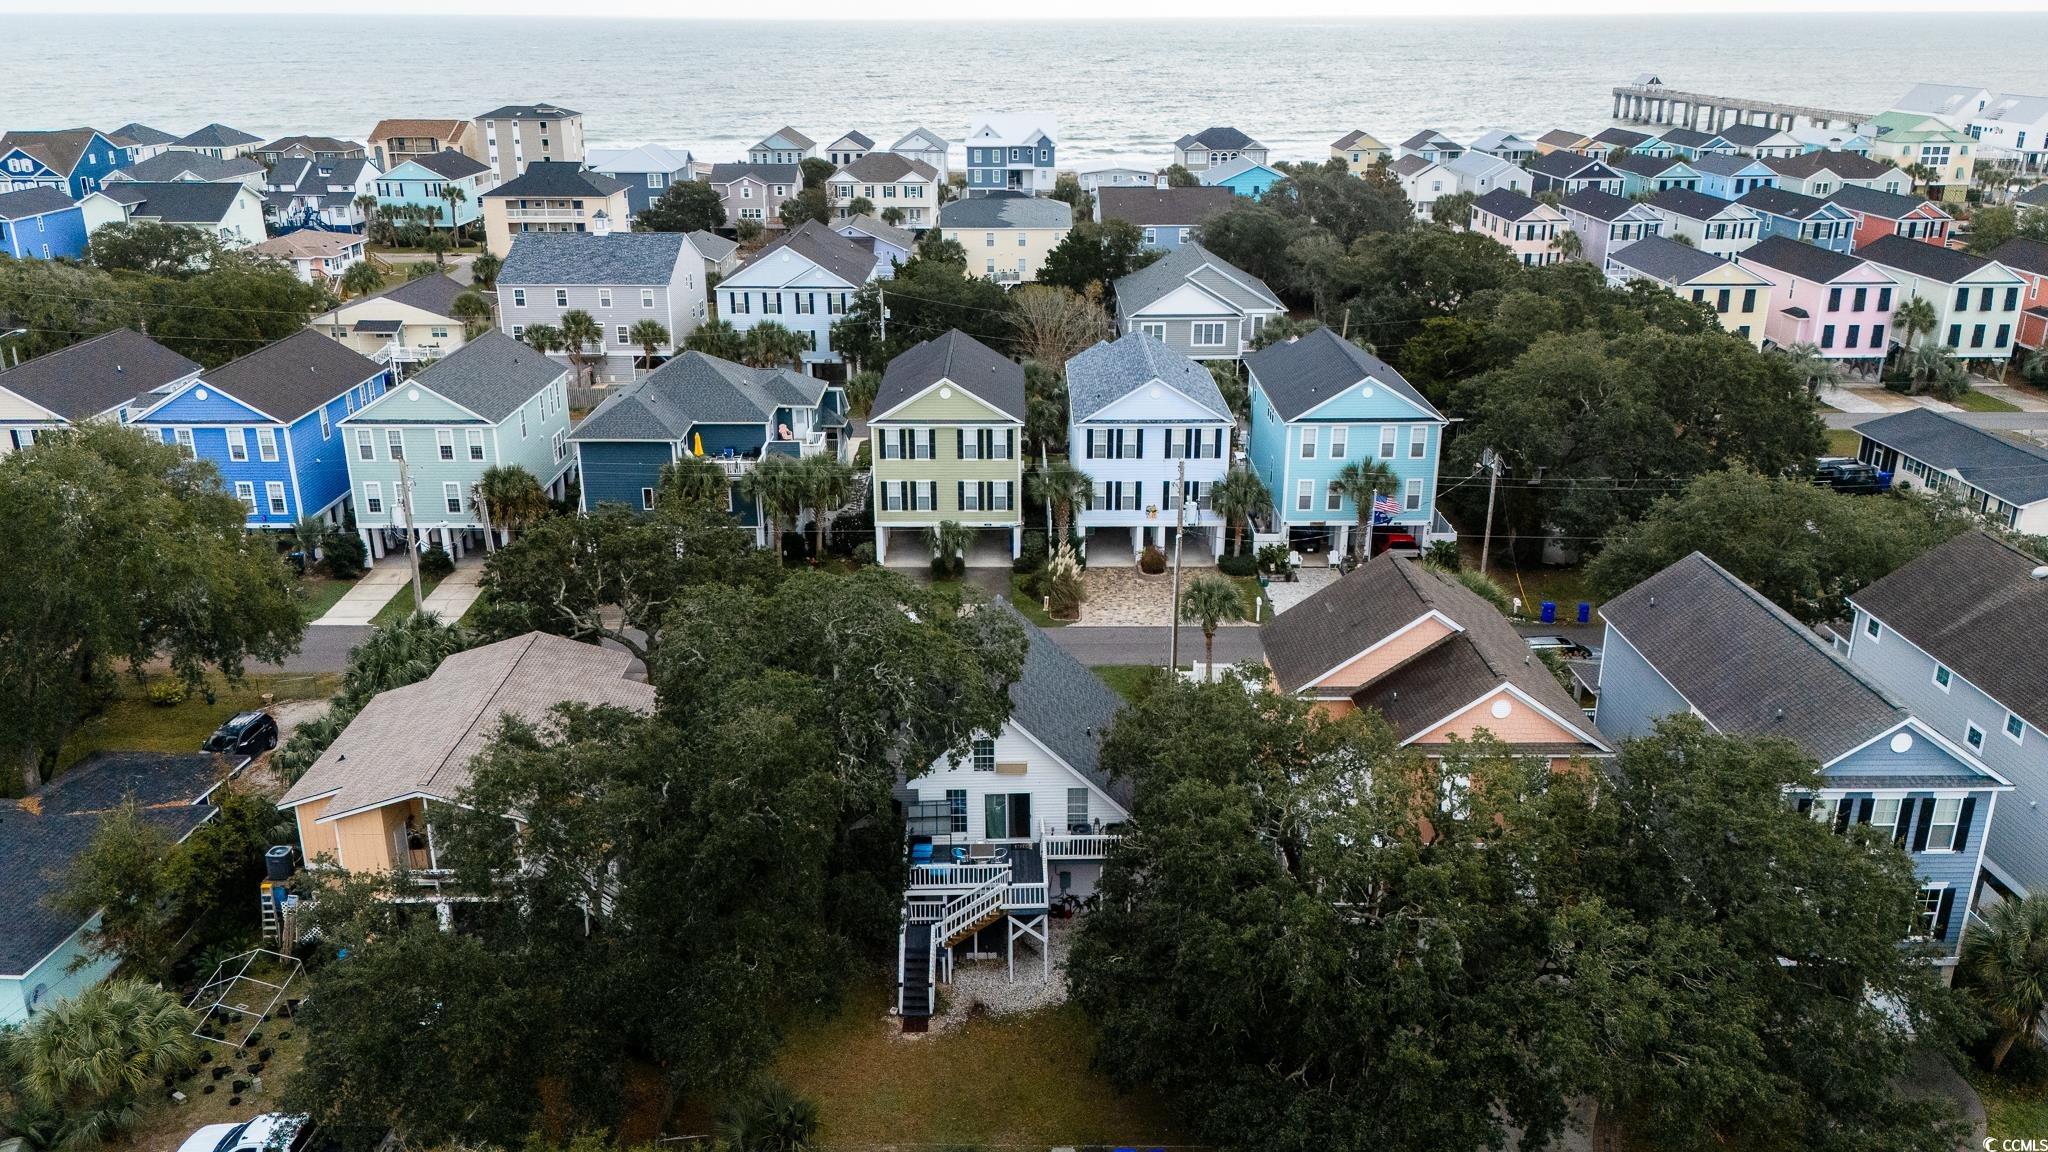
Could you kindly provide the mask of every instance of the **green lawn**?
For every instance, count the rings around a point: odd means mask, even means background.
[[[1955,399],[1951,402],[1966,411],[1979,412],[2015,412],[2023,410],[2017,406],[2003,399],[1980,391],[1972,390]]]
[[[928,1148],[947,1146],[1042,1148],[1051,1146],[1169,1144],[1180,1142],[1178,1132],[1164,1108],[1150,1095],[1119,1094],[1090,1068],[1095,1032],[1079,1008],[1069,1006],[1006,1018],[979,1017],[951,1030],[906,1037],[886,1011],[890,992],[877,981],[850,990],[836,1014],[794,1025],[771,1071],[787,1085],[816,1101],[820,1110],[819,1147]]]
[[[1145,665],[1114,665],[1094,667],[1093,672],[1127,701],[1136,702],[1140,694],[1155,676],[1163,674],[1163,670],[1157,666]]]
[[[1489,574],[1509,596],[1522,598],[1524,615],[1531,620],[1540,618],[1540,604],[1547,600],[1556,602],[1559,621],[1568,623],[1576,620],[1576,604],[1581,601],[1592,602],[1597,613],[1598,601],[1585,586],[1582,568],[1576,567],[1526,567],[1518,569],[1496,563]]]
[[[215,692],[214,702],[209,704],[202,693],[194,692],[179,704],[162,708],[149,702],[145,689],[124,674],[118,679],[115,698],[102,711],[79,728],[59,753],[59,772],[95,752],[111,750],[170,752],[195,752],[220,723],[237,712],[260,707],[263,693],[272,693],[277,700],[325,699],[339,689],[340,675],[324,674],[277,674],[246,677],[240,686],[230,688],[216,678],[210,682]]]
[[[1261,623],[1271,618],[1273,611],[1271,602],[1256,576],[1248,577],[1229,577],[1240,589],[1244,597],[1243,610],[1247,621]]]
[[[1985,1107],[1987,1116],[1987,1135],[1995,1139],[2020,1138],[2048,1134],[2048,1094],[2040,1083],[2022,1084],[1985,1072],[1973,1066],[1965,1069],[1964,1076],[1977,1091]]]
[[[1069,622],[1052,617],[1044,608],[1041,600],[1025,592],[1021,587],[1026,577],[1014,573],[1010,579],[1009,601],[1031,622],[1042,628],[1062,627]]]
[[[1825,431],[1827,455],[1850,457],[1854,457],[1859,449],[1861,440],[1860,434],[1852,429],[1829,428]]]
[[[416,609],[409,578],[401,587],[399,593],[380,610],[371,622],[373,626],[379,627],[407,619]],[[422,574],[420,600],[424,601],[439,584],[441,578],[429,577]]]
[[[299,582],[299,588],[304,596],[301,606],[303,618],[310,623],[319,619],[328,611],[355,585],[355,581],[344,581],[316,575],[308,575]]]

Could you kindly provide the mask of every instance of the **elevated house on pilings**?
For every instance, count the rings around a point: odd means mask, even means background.
[[[899,786],[896,797],[905,815],[908,872],[899,942],[897,1009],[905,1032],[924,1031],[937,1006],[937,987],[951,982],[959,955],[1005,957],[1010,980],[1018,979],[1018,943],[1038,953],[1038,979],[1050,980],[1050,933],[1053,913],[1091,900],[1134,803],[1131,782],[1109,776],[1100,764],[1100,744],[1122,705],[1116,693],[1037,628],[1017,617],[1030,640],[1022,674],[1010,687],[1013,713],[1000,731],[974,740],[966,757],[934,764],[929,772]],[[997,602],[981,610],[1012,612]]]

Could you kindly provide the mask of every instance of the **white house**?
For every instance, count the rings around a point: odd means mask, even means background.
[[[939,172],[921,161],[892,152],[868,152],[842,166],[826,181],[834,211],[840,220],[852,215],[852,202],[865,198],[872,206],[871,213],[878,218],[893,209],[901,214],[900,226],[918,231],[931,226],[937,219],[941,182]]]
[[[1141,331],[1096,344],[1066,363],[1070,410],[1068,442],[1073,463],[1093,481],[1090,500],[1076,515],[1085,550],[1090,539],[1101,539],[1101,546],[1088,553],[1093,563],[1116,563],[1125,534],[1133,560],[1149,542],[1167,551],[1175,525],[1204,534],[1210,555],[1221,554],[1224,522],[1210,504],[1212,487],[1227,474],[1235,419],[1208,369],[1169,347],[1157,337]],[[1190,549],[1184,536],[1183,552],[1199,555],[1199,547]]]
[[[309,284],[327,284],[338,281],[345,272],[364,258],[365,244],[364,236],[350,232],[333,232],[314,229],[301,230],[251,245],[248,250],[252,254],[269,258],[289,266],[297,278]]]
[[[110,223],[143,221],[187,226],[207,231],[219,239],[224,248],[240,248],[266,238],[263,197],[244,184],[182,181],[157,183],[121,181],[104,185],[80,202],[89,233]]]
[[[1151,188],[1162,184],[1155,170],[1109,165],[1083,170],[1077,173],[1077,180],[1082,190],[1094,193],[1103,188]]]
[[[1439,163],[1417,155],[1405,154],[1392,161],[1390,168],[1412,205],[1417,219],[1431,220],[1431,210],[1437,198],[1458,192],[1457,175]]]
[[[1495,155],[1474,150],[1441,163],[1441,167],[1453,174],[1457,183],[1456,192],[1481,196],[1497,189],[1506,189],[1528,195],[1532,179],[1528,173],[1516,165]]]
[[[889,151],[908,159],[920,161],[936,171],[940,184],[946,183],[950,171],[949,158],[950,144],[944,137],[923,127],[916,127],[890,145]]]
[[[874,252],[814,221],[810,221],[774,240],[717,286],[719,315],[743,333],[763,322],[772,321],[809,337],[812,347],[802,355],[805,365],[840,362],[840,355],[831,345],[831,326],[844,316],[855,293],[876,274]]]

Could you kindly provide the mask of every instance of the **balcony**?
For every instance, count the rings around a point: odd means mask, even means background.
[[[563,207],[559,208],[506,208],[507,219],[511,221],[531,221],[580,220],[586,217],[585,209]]]
[[[372,358],[380,363],[418,363],[441,358],[446,352],[444,346],[437,342],[415,345],[406,345],[392,340],[372,354]]]
[[[1014,284],[1022,282],[1023,274],[1016,270],[998,270],[988,278],[999,284]]]

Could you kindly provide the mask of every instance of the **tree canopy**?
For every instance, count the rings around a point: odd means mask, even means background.
[[[1129,221],[1116,219],[1098,223],[1088,219],[1078,219],[1066,235],[1051,249],[1036,276],[1037,283],[1063,287],[1080,294],[1101,294],[1112,288],[1116,280],[1161,258],[1164,251],[1144,249],[1142,231]]]
[[[704,181],[687,180],[672,182],[658,199],[636,215],[636,228],[641,231],[668,232],[714,231],[724,226],[727,218],[723,202],[716,189]]]

